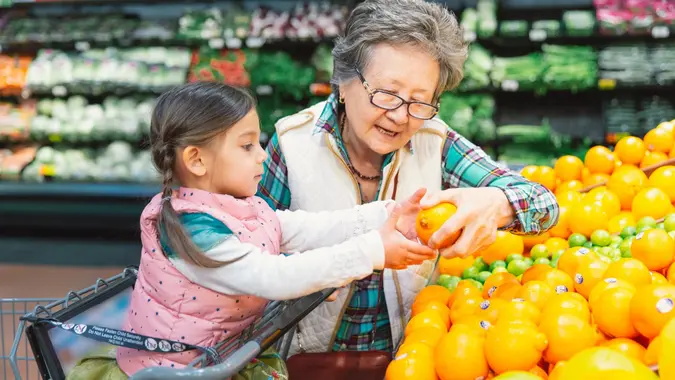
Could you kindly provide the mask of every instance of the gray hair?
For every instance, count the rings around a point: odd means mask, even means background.
[[[338,85],[357,77],[356,68],[363,71],[367,68],[374,46],[381,43],[393,45],[408,45],[416,47],[429,54],[440,63],[440,78],[435,94],[435,99],[444,91],[453,89],[458,86],[463,77],[463,66],[467,56],[467,45],[464,41],[462,31],[454,14],[441,5],[423,0],[366,0],[355,7],[348,18],[344,35],[337,38],[332,52],[334,68],[331,85],[334,95],[339,93]]]

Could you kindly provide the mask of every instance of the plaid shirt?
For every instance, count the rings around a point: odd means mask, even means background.
[[[455,132],[448,129],[442,156],[442,189],[464,187],[499,187],[504,191],[515,212],[516,218],[506,229],[518,233],[533,234],[549,229],[558,220],[558,208],[555,196],[541,185],[529,182],[522,177],[501,167],[484,152]],[[393,351],[387,306],[384,297],[381,271],[356,282],[353,295],[347,307],[337,334],[333,350],[346,350],[355,351],[378,350]],[[265,164],[266,170],[260,185],[259,196],[267,200],[271,207],[278,209],[286,209],[290,207],[291,193],[288,183],[286,163],[276,133],[270,141],[267,148],[269,156]],[[316,124],[314,133],[329,133],[335,138],[341,154],[346,162],[350,161],[338,127],[338,105],[336,96],[331,94]],[[377,314],[376,331],[373,341],[372,328],[374,315]],[[391,162],[393,152],[385,157],[383,168]]]

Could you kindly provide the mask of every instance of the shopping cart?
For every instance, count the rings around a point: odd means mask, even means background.
[[[106,344],[93,339],[88,339],[60,328],[53,328],[60,324],[79,325],[97,325],[113,329],[120,329],[125,318],[133,287],[136,281],[137,269],[131,266],[112,278],[97,280],[94,285],[76,292],[69,292],[64,299],[21,299],[1,300],[3,308],[7,305],[11,312],[3,313],[12,317],[12,331],[16,331],[10,351],[7,357],[3,339],[2,363],[4,368],[9,360],[11,371],[4,369],[4,379],[31,380],[40,378],[54,380],[65,379],[67,373],[82,357]],[[271,302],[260,320],[238,336],[230,338],[213,347],[212,354],[204,353],[182,370],[164,367],[147,368],[131,376],[132,380],[169,379],[223,379],[233,376],[245,367],[261,353],[274,345],[283,360],[287,357],[296,324],[333,293],[334,289],[328,289],[296,300]],[[219,363],[215,362],[213,352],[217,353]],[[27,310],[31,305],[35,305],[32,311]]]

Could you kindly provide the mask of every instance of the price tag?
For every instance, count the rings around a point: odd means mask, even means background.
[[[230,49],[237,49],[241,48],[242,44],[242,40],[238,38],[228,38],[226,42],[226,46]]]
[[[465,30],[464,33],[464,41],[467,42],[471,42],[475,41],[477,37],[475,32],[471,30]]]
[[[40,174],[43,176],[54,176],[55,174],[55,166],[53,165],[42,165],[40,168]]]
[[[518,91],[519,85],[518,81],[512,80],[504,80],[501,85],[502,89],[502,90],[512,92]]]
[[[616,80],[614,79],[610,79],[602,78],[604,79],[599,79],[598,84],[598,88],[601,90],[612,90],[616,88]]]
[[[67,95],[67,90],[64,85],[59,85],[52,88],[52,94],[57,97],[63,97]]]
[[[248,37],[246,40],[246,45],[251,48],[258,48],[262,47],[265,43],[265,39],[260,37]]]
[[[225,41],[221,38],[213,38],[215,39],[210,39],[208,42],[209,47],[215,49],[222,49],[225,45]]]
[[[272,94],[273,90],[271,86],[267,85],[261,85],[260,87],[259,85],[256,89],[257,94],[262,95],[268,95]]]
[[[81,51],[88,51],[91,47],[89,42],[85,41],[77,41],[75,45],[76,50]]]
[[[546,40],[547,36],[547,34],[545,30],[538,29],[534,29],[529,31],[529,39],[532,41],[538,42]]]
[[[651,31],[653,38],[658,39],[668,38],[670,35],[670,31],[668,27],[666,26],[660,25],[662,26],[654,26]]]

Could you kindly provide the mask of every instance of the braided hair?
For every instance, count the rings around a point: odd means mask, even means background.
[[[171,204],[172,187],[179,183],[175,175],[176,157],[179,149],[189,146],[204,146],[223,133],[242,119],[255,107],[255,101],[252,95],[246,90],[215,82],[193,82],[173,88],[160,96],[154,109],[151,121],[150,142],[153,163],[162,176],[163,182],[161,211],[158,218],[158,231],[164,231],[171,249],[187,262],[201,267],[212,268],[220,267],[226,263],[209,258],[197,247],[183,227],[176,211]]]

